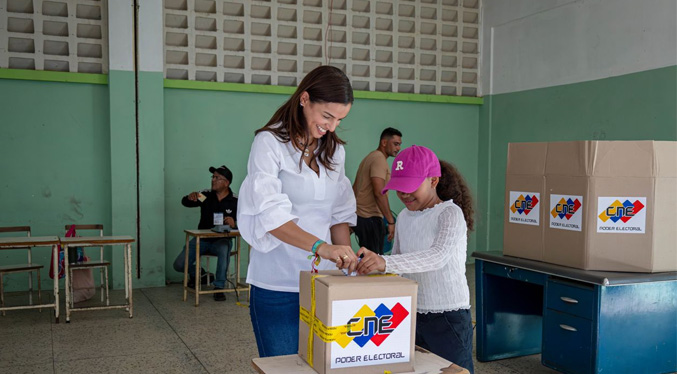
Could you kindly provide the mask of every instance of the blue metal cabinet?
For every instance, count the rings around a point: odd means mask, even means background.
[[[672,373],[677,371],[677,281],[642,283],[599,288],[600,296],[599,322],[596,345],[596,372],[613,373],[621,373],[631,371],[635,373]]]
[[[542,352],[542,363],[558,371],[575,374],[594,373],[669,373],[677,371],[677,272],[648,274],[644,273],[620,273],[587,271],[485,252],[476,254],[476,280],[477,360],[487,361]]]
[[[593,333],[597,328],[595,317],[598,311],[598,300],[595,286],[586,283],[569,281],[550,276],[545,288],[545,308],[543,326],[542,364],[566,373],[592,373],[595,359],[595,338]]]
[[[551,309],[546,309],[544,320],[542,363],[556,370],[567,373],[593,373],[593,322],[587,319],[574,316]]]
[[[592,320],[598,304],[597,291],[594,285],[578,282],[574,282],[552,277],[547,283],[546,296],[546,308],[555,310]]]
[[[476,348],[478,361],[489,361],[505,358],[535,354],[540,352],[542,337],[541,333],[543,300],[543,289],[546,279],[546,275],[526,270],[483,261],[476,261],[476,286],[477,298],[476,319],[477,343]],[[519,335],[514,333],[520,331]]]

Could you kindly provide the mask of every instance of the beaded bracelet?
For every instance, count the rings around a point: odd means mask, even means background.
[[[316,273],[319,271],[315,268],[320,264],[321,259],[319,255],[318,256],[317,251],[320,245],[327,243],[321,240],[317,240],[313,245],[311,249],[311,253],[308,257],[309,260],[312,260],[311,265],[312,270],[311,271],[312,273]]]
[[[316,253],[321,244],[325,244],[326,242],[322,240],[317,240],[313,245],[311,251],[312,255],[316,255]]]

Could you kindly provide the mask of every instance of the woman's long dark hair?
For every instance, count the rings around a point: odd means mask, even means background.
[[[352,104],[354,99],[352,87],[348,78],[340,69],[332,66],[319,66],[306,75],[290,98],[278,109],[265,126],[255,131],[255,135],[264,130],[274,134],[279,141],[286,143],[291,141],[295,148],[303,152],[310,140],[300,99],[303,92],[308,92],[310,101],[314,103],[327,103]],[[346,144],[333,132],[327,132],[320,142],[316,160],[327,169],[333,170],[333,157],[339,144]],[[281,126],[274,126],[279,122]]]
[[[467,226],[469,232],[474,229],[474,212],[472,196],[465,180],[456,167],[450,163],[440,160],[441,172],[440,180],[436,188],[437,195],[444,201],[452,199],[454,203],[460,207],[463,213]]]

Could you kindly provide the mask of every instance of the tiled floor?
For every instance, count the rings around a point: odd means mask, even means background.
[[[236,304],[234,294],[228,294],[227,302],[215,302],[209,295],[202,297],[200,306],[196,308],[191,301],[183,302],[180,284],[161,288],[139,289],[134,291],[134,318],[129,319],[123,310],[80,312],[71,315],[71,323],[66,324],[63,315],[60,324],[54,324],[53,312],[35,310],[9,311],[5,317],[0,316],[0,373],[142,373],[256,373],[251,367],[251,359],[258,355],[247,308]],[[540,364],[540,355],[484,363],[475,362],[475,374],[493,373],[507,374],[518,373],[557,373]],[[474,266],[468,265],[467,272],[472,296],[474,300]],[[24,302],[25,296],[21,294],[9,294],[7,305]],[[122,298],[124,293],[115,290],[113,297]]]

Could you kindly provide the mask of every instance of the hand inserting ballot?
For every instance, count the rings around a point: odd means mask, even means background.
[[[361,248],[357,253],[361,260],[358,264],[356,270],[359,275],[364,275],[372,273],[381,273],[385,272],[386,263],[384,258],[376,253],[369,250],[365,248]]]
[[[354,272],[349,273],[347,269],[343,268],[341,269],[345,276],[354,276],[358,275],[357,271],[352,271]],[[359,267],[359,264],[361,260],[364,256],[364,254],[361,254],[358,258],[357,262]]]

